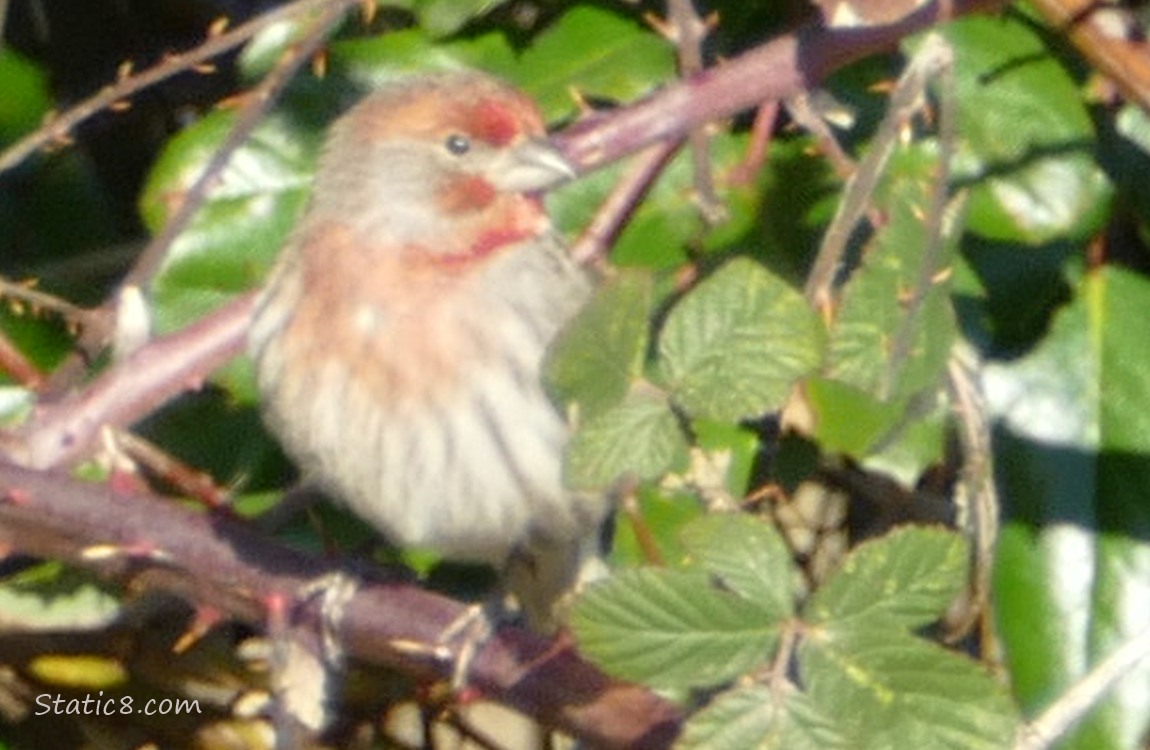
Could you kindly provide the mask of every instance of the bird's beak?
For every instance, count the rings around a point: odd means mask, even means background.
[[[488,180],[500,191],[523,193],[542,191],[553,187],[577,176],[574,168],[553,144],[543,139],[529,139],[505,152],[491,171]]]

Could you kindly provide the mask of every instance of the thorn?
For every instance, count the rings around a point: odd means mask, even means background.
[[[930,282],[933,284],[939,284],[948,280],[953,274],[953,267],[949,266],[939,270],[938,272],[931,277]]]
[[[134,62],[131,60],[124,60],[118,67],[116,75],[117,81],[122,81],[131,76],[134,68]]]
[[[647,12],[643,14],[643,20],[657,32],[661,36],[673,44],[677,44],[679,40],[679,32],[677,28],[667,20],[663,19],[651,12]]]
[[[213,607],[202,606],[196,608],[193,619],[189,626],[172,647],[172,653],[177,654],[182,654],[202,639],[212,627],[222,620],[222,616],[219,610]]]
[[[822,318],[825,326],[829,329],[833,326],[835,319],[835,307],[832,299],[827,296],[817,302],[817,311]]]
[[[581,117],[589,115],[593,113],[594,109],[589,103],[583,95],[581,91],[573,86],[568,86],[568,95],[575,104],[580,116]]]
[[[81,550],[80,555],[81,559],[89,561],[102,561],[125,557],[130,558],[141,558],[159,562],[167,562],[173,559],[171,555],[156,547],[151,543],[138,543],[130,545],[124,545],[102,544],[89,546]]]
[[[468,684],[463,686],[455,692],[454,701],[457,705],[463,706],[477,702],[484,698],[484,693],[477,687]]]
[[[225,16],[221,16],[212,21],[208,28],[208,37],[213,38],[222,34],[227,28],[230,22],[229,18]]]
[[[313,75],[318,78],[325,78],[327,73],[329,57],[326,49],[321,49],[312,56],[311,63]]]
[[[215,73],[218,69],[216,64],[204,62],[192,66],[192,70],[198,73],[206,75]]]
[[[130,100],[122,99],[112,102],[108,107],[111,111],[118,112],[122,112],[130,109],[132,107]]]
[[[378,7],[375,0],[362,0],[361,5],[361,16],[362,20],[365,24],[370,25],[374,21]]]
[[[17,506],[25,506],[29,504],[32,499],[29,493],[25,490],[21,488],[8,488],[3,495],[3,502]]]
[[[450,648],[442,644],[430,644],[408,639],[394,639],[388,641],[387,645],[398,653],[409,656],[424,657],[440,662],[449,662],[453,656]]]
[[[222,110],[232,110],[241,108],[246,101],[249,95],[247,92],[242,92],[219,100],[216,104],[216,108]]]
[[[66,148],[74,145],[75,140],[68,132],[65,131],[59,132],[53,134],[51,143],[49,149],[56,150]]]
[[[285,625],[285,620],[289,602],[287,595],[277,591],[266,595],[262,599],[267,615],[269,630],[282,629]]]

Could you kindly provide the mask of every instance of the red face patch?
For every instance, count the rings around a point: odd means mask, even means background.
[[[476,105],[470,113],[469,131],[472,136],[492,146],[499,147],[511,143],[521,132],[521,115],[504,102],[494,101],[482,101]]]

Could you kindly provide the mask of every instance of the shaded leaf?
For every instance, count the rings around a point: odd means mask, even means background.
[[[566,402],[578,404],[580,418],[593,419],[623,400],[633,382],[640,376],[651,316],[651,280],[649,274],[635,271],[616,274],[600,287],[588,305],[569,326],[550,354],[547,370],[548,378]]]
[[[1121,268],[1104,266],[1080,279],[1073,302],[1058,314],[1046,339],[1026,357],[986,368],[985,386],[992,409],[1002,422],[997,458],[1006,514],[995,571],[995,600],[1013,683],[1025,711],[1041,707],[1124,641],[1150,627],[1150,618],[1143,604],[1150,589],[1150,506],[1145,489],[1150,478],[1150,446],[1145,409],[1131,407],[1150,395],[1150,363],[1145,345],[1144,311],[1150,303],[1150,282],[1143,276]],[[1143,665],[1124,679],[1063,744],[1069,749],[1120,748],[1135,746],[1144,732],[1150,667]]]
[[[955,162],[962,178],[973,182],[969,228],[989,238],[1036,244],[1069,234],[1083,238],[1096,230],[1111,193],[1106,177],[1093,160],[1095,138],[1092,120],[1078,92],[1078,85],[1052,52],[1048,51],[1032,26],[1014,16],[969,16],[939,29],[954,47],[959,141]]]

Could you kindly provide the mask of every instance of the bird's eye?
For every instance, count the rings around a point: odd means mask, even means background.
[[[449,153],[458,156],[465,154],[471,149],[471,141],[465,136],[457,134],[453,134],[448,136],[445,142],[445,146]]]

